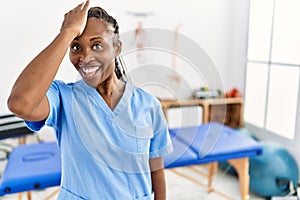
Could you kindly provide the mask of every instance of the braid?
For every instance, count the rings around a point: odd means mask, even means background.
[[[102,19],[107,22],[111,24],[115,30],[114,31],[115,34],[119,35],[119,26],[116,20],[111,16],[103,9],[99,7],[93,7],[89,9],[88,14],[88,18],[93,18],[93,17],[95,18]]]
[[[121,79],[123,76],[122,71],[119,65],[119,63],[116,57],[115,59],[115,73],[118,79]]]
[[[116,20],[111,16],[103,9],[100,7],[93,7],[89,9],[88,14],[88,18],[95,18],[102,19],[113,26],[114,30],[114,32],[119,38],[119,26]],[[118,79],[120,79],[124,76],[123,75],[121,67],[123,66],[120,66],[118,61],[116,57],[115,60],[115,72]]]

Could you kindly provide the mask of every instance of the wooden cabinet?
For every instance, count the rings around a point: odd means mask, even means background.
[[[165,99],[160,100],[162,105],[163,110],[166,117],[167,117],[167,109],[172,108],[190,106],[201,106],[203,109],[203,114],[202,118],[204,123],[212,121],[219,122],[231,127],[243,127],[243,98],[215,98],[213,99],[188,99],[183,101],[171,100],[163,100]]]

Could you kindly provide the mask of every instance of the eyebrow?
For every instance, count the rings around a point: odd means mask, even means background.
[[[99,40],[103,40],[103,38],[99,37],[94,37],[89,40],[91,41],[101,39]]]
[[[103,40],[103,38],[99,37],[94,37],[90,39],[90,41],[97,40],[98,39]],[[79,39],[79,37],[75,37],[74,40],[78,41]]]

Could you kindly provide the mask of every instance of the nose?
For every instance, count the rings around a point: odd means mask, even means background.
[[[83,50],[79,57],[79,61],[85,63],[87,63],[93,59],[93,56],[91,51],[87,49]]]

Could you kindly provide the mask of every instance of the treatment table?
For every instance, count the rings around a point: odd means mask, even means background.
[[[165,168],[168,169],[180,167],[192,167],[193,165],[206,164],[208,163],[209,168],[208,177],[208,184],[201,186],[206,186],[209,192],[214,191],[223,197],[228,198],[226,195],[216,191],[212,188],[212,179],[217,170],[217,163],[223,161],[227,161],[236,169],[239,179],[241,196],[243,200],[249,199],[249,184],[250,180],[249,173],[249,157],[263,154],[262,153],[262,147],[258,142],[247,136],[239,134],[237,130],[216,122],[211,122],[199,126],[170,129],[170,133],[174,150],[172,153],[164,157]],[[186,175],[173,170],[176,173],[197,183],[199,182],[186,176]]]
[[[33,131],[29,130],[22,119],[19,118],[12,114],[9,114],[0,116],[0,140],[11,138],[18,138],[18,143],[20,144],[14,147],[3,142],[0,143],[0,152],[6,154],[7,159],[1,158],[5,165],[5,170],[1,173],[0,184],[0,197],[9,194],[18,193],[18,199],[22,200],[22,192],[26,192],[28,200],[32,199],[31,190],[38,190],[50,187],[60,185],[61,169],[61,165],[60,156],[56,142],[42,142],[26,144],[26,136],[34,134]],[[10,150],[6,148],[6,147],[13,148]]]
[[[178,167],[187,167],[191,168],[195,165],[208,163],[209,168],[208,183],[207,187],[209,191],[218,192],[212,189],[212,178],[216,171],[218,162],[227,160],[237,171],[240,183],[240,189],[243,200],[249,199],[249,177],[248,173],[249,165],[248,157],[262,154],[262,147],[254,140],[246,136],[239,134],[233,129],[218,123],[213,122],[198,126],[181,128],[170,129],[170,134],[174,149],[173,153],[169,154],[164,159],[166,169],[173,170]],[[15,147],[9,155],[6,167],[0,180],[0,196],[8,194],[23,192],[33,190],[42,189],[54,186],[59,186],[61,173],[61,162],[59,153],[56,142],[41,142],[33,144],[23,144]],[[27,134],[28,130],[25,128],[25,124],[21,123],[17,120],[13,120],[13,122],[5,122],[1,124],[1,133],[7,133],[8,137],[12,137]],[[28,192],[28,199],[31,198],[30,192]],[[186,178],[186,176],[177,172],[177,173]],[[21,194],[18,199],[22,199]],[[5,119],[12,116],[6,116]],[[17,127],[16,123],[20,124]]]

